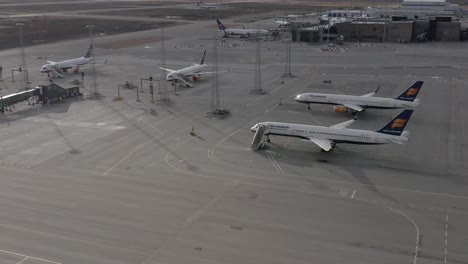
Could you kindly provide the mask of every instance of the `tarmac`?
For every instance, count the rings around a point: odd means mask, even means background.
[[[262,41],[262,87],[267,93],[260,95],[248,93],[254,86],[255,42],[236,38],[218,39],[224,43],[217,48],[221,105],[232,113],[226,119],[207,119],[204,114],[210,110],[213,75],[205,75],[191,88],[179,87],[176,94],[171,84],[166,85],[169,103],[161,101],[164,84],[155,81],[154,104],[147,83],[137,89],[121,89],[122,100],[115,100],[118,86],[128,81],[140,87],[140,78],[160,78],[161,55],[160,41],[118,49],[96,48],[95,57],[109,59],[106,65],[95,65],[100,97],[86,96],[53,104],[31,106],[21,102],[10,112],[0,117],[0,263],[55,264],[257,263],[468,263],[468,174],[468,147],[466,114],[468,54],[464,42],[395,44],[378,44],[366,48],[346,42],[344,52],[321,51],[320,46],[292,43],[292,78],[282,78],[285,68],[285,45],[281,40]],[[335,113],[332,106],[312,105],[310,110],[292,100],[296,94],[311,91],[361,95],[371,92],[380,85],[379,96],[394,98],[417,80],[425,81],[418,98],[422,101],[409,122],[410,140],[406,145],[391,144],[378,146],[339,145],[334,152],[322,153],[316,145],[294,139],[274,137],[265,149],[252,152],[250,145],[253,135],[249,128],[259,121],[278,121],[329,126],[351,119],[352,115]],[[217,31],[215,21],[195,21],[165,29],[166,68],[178,69],[199,61],[204,49],[208,49],[206,62],[213,65],[213,38]],[[54,61],[82,56],[89,45],[88,39],[27,47],[26,51],[32,87],[48,80],[38,72],[45,56]],[[351,128],[378,130],[401,110],[368,110],[361,114]],[[15,91],[20,83],[18,74],[11,82],[10,70],[18,65],[18,49],[0,51],[4,70],[1,93],[5,94]],[[111,36],[95,37],[96,44],[135,38],[159,37],[159,29]],[[84,95],[90,95],[91,69],[82,69],[85,74]],[[66,79],[56,81],[65,85],[81,76],[68,73]],[[274,27],[272,20],[259,23]]]

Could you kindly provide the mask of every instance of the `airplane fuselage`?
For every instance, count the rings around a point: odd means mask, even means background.
[[[55,66],[63,70],[67,70],[78,66],[82,66],[88,64],[91,60],[91,58],[87,58],[81,57],[82,58],[77,58],[53,63]],[[50,67],[49,66],[47,66],[51,64],[47,64],[42,66],[41,71],[43,73],[48,72],[53,70],[48,68]]]
[[[182,74],[188,77],[195,75],[203,70],[207,65],[205,64],[195,64],[195,65],[178,70],[174,71],[168,73],[166,79],[168,81],[172,81],[178,79],[178,74]]]
[[[376,144],[384,144],[394,142],[399,142],[403,143],[409,139],[405,136],[410,132],[407,132],[400,136],[385,134],[367,130],[349,129],[345,128],[341,129],[320,126],[275,122],[261,122],[251,128],[251,132],[256,132],[258,125],[264,125],[266,128],[265,135],[285,136],[290,137],[295,137],[307,140],[311,138],[331,140],[336,143],[365,144],[369,145]]]
[[[247,35],[253,36],[258,34],[261,35],[265,35],[271,33],[267,30],[263,29],[225,29],[224,32],[227,35],[234,35],[249,36]]]
[[[368,97],[349,95],[332,94],[318,93],[305,93],[299,95],[295,97],[295,100],[300,103],[311,104],[319,104],[342,105],[357,105],[366,108],[389,109],[405,108],[410,107],[415,107],[419,105],[419,101],[417,98],[414,102],[390,98],[376,97]]]

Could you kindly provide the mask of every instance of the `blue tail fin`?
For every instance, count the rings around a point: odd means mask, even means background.
[[[226,28],[219,19],[216,20],[218,25],[219,30],[224,30],[222,31],[226,30]]]
[[[421,89],[424,82],[422,81],[417,81],[410,87],[406,90],[399,96],[396,98],[395,99],[407,101],[414,101],[420,90]]]
[[[206,49],[205,49],[201,60],[200,65],[203,65],[204,63],[206,53]]]
[[[92,54],[93,46],[93,44],[91,44],[88,50],[87,51],[87,52],[84,57],[85,58],[91,58]]]
[[[379,130],[375,132],[377,132],[391,135],[400,136],[404,130],[413,112],[413,110],[404,110],[397,116],[383,127]]]

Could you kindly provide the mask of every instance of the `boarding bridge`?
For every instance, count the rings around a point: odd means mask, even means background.
[[[264,144],[262,141],[262,139],[264,135],[266,127],[263,125],[259,125],[255,134],[252,141],[251,145],[251,149],[255,151],[262,147]]]
[[[182,81],[185,84],[189,87],[193,87],[193,82],[189,77],[184,74],[180,73],[178,73],[177,76],[178,76],[178,80]]]

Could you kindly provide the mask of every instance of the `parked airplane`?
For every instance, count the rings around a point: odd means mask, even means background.
[[[207,74],[211,74],[215,72],[202,72],[202,71],[205,67],[210,65],[205,64],[204,60],[205,62],[206,48],[199,64],[195,64],[191,66],[178,70],[174,70],[166,68],[158,67],[161,69],[165,71],[169,72],[166,77],[166,81],[169,81],[176,82],[180,80],[186,84],[187,86],[192,87],[193,85],[192,81],[197,81],[201,78],[200,75]]]
[[[203,1],[199,1],[198,0],[197,5],[200,9],[214,9],[218,8],[219,4],[217,3],[204,3]]]
[[[303,15],[299,15],[289,14],[291,15],[287,15],[279,17],[275,17],[275,23],[279,25],[280,29],[282,27],[288,28],[287,27],[293,26],[297,19],[303,17]]]
[[[256,35],[265,35],[270,34],[272,33],[268,30],[264,29],[247,29],[243,27],[242,29],[229,29],[224,26],[220,20],[217,20],[218,28],[223,31],[226,37],[232,35],[237,35],[243,37],[250,37]]]
[[[308,108],[310,111],[310,104],[328,104],[335,105],[334,108],[335,112],[343,113],[344,112],[351,112],[354,114],[363,111],[368,108],[387,109],[395,109],[400,108],[415,107],[419,105],[420,101],[416,98],[424,82],[422,81],[418,81],[396,98],[391,98],[373,97],[378,92],[379,88],[374,92],[360,96],[335,94],[313,93],[306,93],[297,95],[295,98],[296,102],[308,104]]]
[[[0,22],[10,22],[11,21],[11,17],[9,16],[0,16]]]
[[[397,116],[382,128],[376,131],[349,129],[346,128],[353,123],[355,119],[334,125],[330,127],[297,124],[274,122],[261,122],[252,127],[250,131],[257,132],[260,126],[264,127],[264,133],[267,137],[267,142],[270,142],[269,135],[296,137],[300,138],[308,142],[312,142],[319,146],[324,151],[329,151],[334,149],[337,143],[361,144],[370,145],[391,143],[402,144],[408,140],[409,132],[404,130],[414,110],[404,110]]]
[[[47,60],[48,64],[42,66],[40,71],[43,73],[49,73],[47,74],[53,73],[56,77],[64,78],[63,73],[69,70],[74,73],[78,72],[80,67],[90,63],[92,59],[92,55],[93,45],[90,46],[86,53],[83,57],[56,62],[51,61]],[[108,61],[106,60],[105,64]]]

